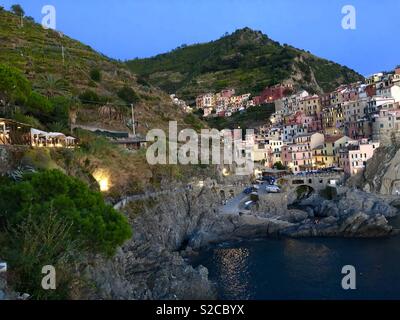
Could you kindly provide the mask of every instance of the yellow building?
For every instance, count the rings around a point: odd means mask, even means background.
[[[327,135],[335,136],[338,135],[343,135],[344,133],[344,121],[345,119],[343,109],[341,105],[334,105],[336,106],[331,106],[327,107],[323,110],[322,117],[322,124],[324,132]]]
[[[306,116],[315,116],[321,112],[322,108],[320,97],[317,95],[313,95],[315,96],[306,97],[299,102],[298,111],[302,111]]]
[[[321,160],[325,167],[339,166],[339,159],[340,157],[339,150],[350,144],[356,143],[356,141],[346,136],[340,135],[332,135],[330,136],[325,136],[325,140],[324,145],[322,149],[322,157],[316,157],[316,159]]]

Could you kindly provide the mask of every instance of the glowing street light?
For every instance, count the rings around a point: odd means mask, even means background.
[[[223,168],[222,172],[223,176],[227,177],[228,175],[229,177],[230,173],[228,169],[227,168]]]
[[[100,191],[102,192],[106,192],[110,189],[109,176],[109,175],[105,170],[99,169],[93,173],[93,176],[98,183],[100,188]]]

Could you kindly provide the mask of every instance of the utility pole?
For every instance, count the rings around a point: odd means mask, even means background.
[[[135,105],[131,104],[132,121],[132,127],[133,135],[135,138],[136,134],[135,121],[134,110],[134,106]]]
[[[23,20],[23,13],[21,13],[20,18],[21,29],[24,25]]]
[[[62,60],[63,66],[65,63],[65,58],[64,47],[62,44]]]
[[[61,46],[62,60],[63,66],[65,63],[65,54],[64,47],[62,42],[63,34],[62,32],[59,32],[59,35],[61,39]]]

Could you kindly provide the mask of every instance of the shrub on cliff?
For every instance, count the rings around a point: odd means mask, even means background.
[[[48,114],[53,111],[53,106],[48,99],[44,96],[36,92],[31,92],[31,93],[27,100],[26,105],[28,108],[28,110],[34,114]]]
[[[97,82],[101,82],[102,77],[101,72],[99,69],[95,68],[90,71],[90,76],[93,81]]]
[[[118,94],[118,97],[124,101],[129,104],[134,104],[140,101],[140,98],[135,91],[131,88],[127,86],[125,86],[119,90],[117,94]]]
[[[31,86],[29,82],[21,72],[21,71],[17,69],[4,64],[0,64],[0,100],[3,100],[3,104],[14,103],[22,104],[26,102],[31,93]]]
[[[0,216],[8,222],[11,227],[21,224],[29,216],[36,217],[45,216],[50,212],[54,212],[65,221],[70,221],[72,225],[69,235],[71,240],[79,240],[83,247],[91,250],[109,255],[113,253],[115,249],[131,236],[130,228],[124,216],[114,210],[112,206],[106,205],[101,194],[90,190],[85,184],[76,178],[70,177],[57,170],[49,170],[26,175],[21,183],[11,183],[0,186],[0,192],[2,196],[0,200]]]
[[[91,190],[84,183],[57,170],[47,170],[42,172],[26,174],[20,182],[4,181],[0,187],[0,233],[6,233],[5,242],[0,244],[0,255],[9,262],[15,278],[15,284],[18,290],[32,294],[36,298],[69,298],[69,288],[74,278],[74,270],[70,270],[71,266],[79,266],[82,256],[88,256],[98,253],[108,256],[112,256],[118,246],[131,237],[131,230],[127,220],[124,216],[105,203],[101,194]],[[36,281],[42,277],[41,268],[46,265],[54,265],[60,277],[60,289],[46,294],[40,287],[40,283]]]

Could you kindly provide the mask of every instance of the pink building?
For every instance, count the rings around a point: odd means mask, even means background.
[[[308,130],[308,132],[318,132],[322,131],[322,118],[321,113],[319,113],[315,116],[309,116],[305,115],[305,113],[301,111],[298,111],[294,116],[287,121],[288,124],[292,124],[303,125],[307,126]]]
[[[359,135],[358,130],[359,130],[358,123],[356,122],[348,122],[346,125],[346,135],[350,137],[352,139],[357,139]]]
[[[289,145],[283,145],[281,149],[281,159],[282,163],[285,167],[289,167],[289,163],[291,162],[291,153],[289,151]]]
[[[265,88],[262,92],[261,95],[261,102],[271,103],[275,101],[283,98],[291,93],[293,89],[293,85],[287,85],[279,84],[274,86]]]
[[[312,120],[310,125],[309,126],[309,132],[322,132],[323,130],[322,117],[322,113],[319,113],[315,116],[314,116]]]
[[[350,145],[345,148],[341,149],[339,153],[339,166],[343,169],[345,173],[352,176],[357,174],[363,171],[366,165],[367,161],[373,157],[375,151],[379,146],[379,142],[375,142],[369,143],[362,142],[358,145]]]
[[[218,113],[217,111],[217,116],[220,117],[225,117],[226,113],[225,111],[219,111]]]
[[[253,97],[253,99],[254,105],[258,105],[262,104],[262,101],[261,96],[257,96]]]
[[[308,143],[302,144],[292,144],[286,145],[282,147],[281,156],[282,161],[284,165],[294,173],[298,173],[298,172],[307,170],[312,169],[312,163],[313,157],[311,149]]]

